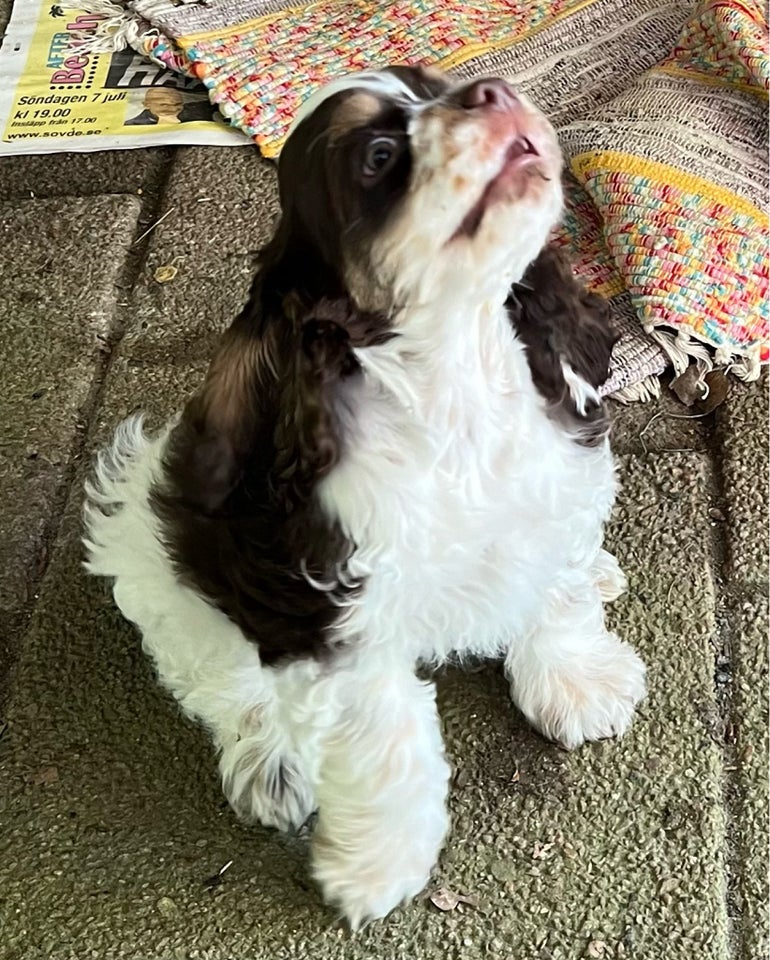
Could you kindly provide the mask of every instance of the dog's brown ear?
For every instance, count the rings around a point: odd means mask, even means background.
[[[356,310],[337,272],[308,242],[305,230],[284,213],[271,241],[260,254],[259,267],[246,305],[223,337],[200,391],[190,400],[170,440],[166,463],[177,497],[196,510],[211,512],[222,509],[247,473],[250,499],[277,507],[281,498],[288,510],[298,497],[307,496],[312,483],[335,463],[339,451],[329,394],[337,382],[355,372],[354,347],[379,342],[388,335],[384,318]]]
[[[547,247],[529,267],[520,284],[515,284],[507,302],[509,317],[518,337],[524,343],[531,375],[535,386],[548,403],[551,414],[579,428],[580,443],[598,443],[610,427],[601,403],[588,400],[578,401],[573,395],[565,375],[565,364],[596,389],[607,379],[613,346],[618,338],[611,325],[608,304],[600,297],[588,292],[574,277],[568,259],[554,247]]]
[[[270,501],[274,509],[290,511],[310,494],[313,484],[330,470],[339,457],[340,443],[331,396],[339,382],[359,372],[352,347],[380,341],[385,336],[379,319],[356,312],[347,298],[324,299],[310,306],[295,292],[283,297],[278,315],[266,315],[258,283],[245,308],[224,336],[200,390],[188,403],[170,440],[166,463],[178,497],[194,509],[209,513],[220,510],[245,476],[261,504]]]
[[[603,298],[588,291],[574,277],[568,258],[557,248],[550,246],[545,248],[527,270],[520,285],[515,285],[509,305],[515,318],[517,330],[529,349],[530,363],[535,363],[539,375],[549,391],[558,393],[561,388],[561,363],[565,362],[595,389],[601,386],[608,377],[611,354],[618,337],[611,325],[608,304]]]
[[[220,508],[239,481],[246,459],[255,448],[265,441],[266,419],[275,408],[281,374],[280,353],[281,325],[264,322],[261,283],[258,276],[254,282],[246,305],[222,338],[201,387],[187,404],[171,436],[166,459],[166,470],[173,479],[177,496],[193,508],[211,512]]]

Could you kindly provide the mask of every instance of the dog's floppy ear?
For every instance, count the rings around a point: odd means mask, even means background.
[[[566,388],[562,366],[565,362],[592,387],[597,388],[607,380],[612,350],[618,338],[611,325],[608,304],[603,298],[587,291],[574,277],[568,259],[556,247],[545,248],[527,270],[520,284],[515,284],[507,304],[513,325],[527,348],[527,354],[533,378],[539,390],[553,403],[561,402]]]
[[[254,282],[246,305],[230,327],[224,334],[201,387],[187,404],[171,437],[167,455],[167,469],[173,476],[178,496],[191,506],[210,512],[220,507],[239,481],[245,459],[264,431],[263,421],[267,412],[274,407],[281,373],[279,358],[281,330],[278,325],[264,322],[261,300],[261,283],[259,275]]]
[[[188,403],[172,435],[166,458],[167,475],[172,478],[176,497],[195,510],[210,513],[221,509],[246,475],[252,500],[290,511],[298,500],[308,496],[312,485],[332,467],[340,451],[329,395],[335,384],[358,371],[352,347],[375,342],[382,337],[382,318],[358,312],[340,288],[334,270],[304,255],[282,222],[273,240],[264,251],[246,305],[224,335],[200,390]]]

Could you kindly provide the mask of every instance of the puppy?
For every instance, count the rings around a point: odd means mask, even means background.
[[[247,304],[225,334],[200,391],[158,436],[146,436],[140,418],[127,421],[98,460],[85,511],[89,571],[111,579],[117,607],[138,627],[161,680],[188,715],[204,723],[216,744],[224,792],[238,816],[288,831],[318,810],[312,849],[312,869],[326,899],[355,926],[386,913],[424,888],[446,835],[448,777],[433,684],[417,678],[416,667],[469,657],[502,657],[513,702],[537,730],[567,747],[624,733],[645,690],[644,667],[636,653],[605,628],[602,603],[623,592],[624,578],[615,560],[602,549],[602,529],[615,497],[614,469],[598,387],[606,377],[613,340],[604,303],[576,285],[567,263],[545,243],[562,210],[561,159],[553,128],[526,99],[500,79],[454,82],[434,70],[396,68],[339,79],[310,99],[296,121],[279,160],[281,219],[261,261]]]

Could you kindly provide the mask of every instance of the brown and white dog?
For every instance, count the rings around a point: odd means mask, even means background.
[[[448,773],[432,684],[417,678],[416,667],[468,656],[503,657],[513,701],[536,728],[567,747],[625,732],[646,686],[639,657],[605,628],[602,604],[624,590],[624,576],[602,545],[602,529],[615,497],[615,475],[598,387],[606,377],[613,339],[604,303],[576,285],[568,265],[545,243],[562,210],[561,156],[552,126],[528,101],[500,79],[456,83],[432,70],[393,68],[338,80],[311,99],[294,126],[278,164],[282,215],[251,289],[250,299],[225,335],[201,389],[161,433],[148,438],[139,418],[126,422],[100,457],[86,507],[88,570],[113,579],[116,605],[138,627],[161,680],[188,714],[206,724],[218,750],[224,791],[239,816],[288,830],[317,810],[312,867],[326,897],[354,926],[383,915],[425,886],[447,831]]]

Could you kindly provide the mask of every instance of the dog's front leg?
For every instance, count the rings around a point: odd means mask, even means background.
[[[369,663],[365,673],[358,669],[347,671],[337,689],[342,710],[323,745],[320,781],[317,792],[319,815],[313,846],[313,869],[327,901],[340,909],[354,930],[366,921],[384,916],[400,903],[420,892],[428,881],[448,827],[446,804],[449,770],[443,746],[433,684],[420,681],[408,667]]]

